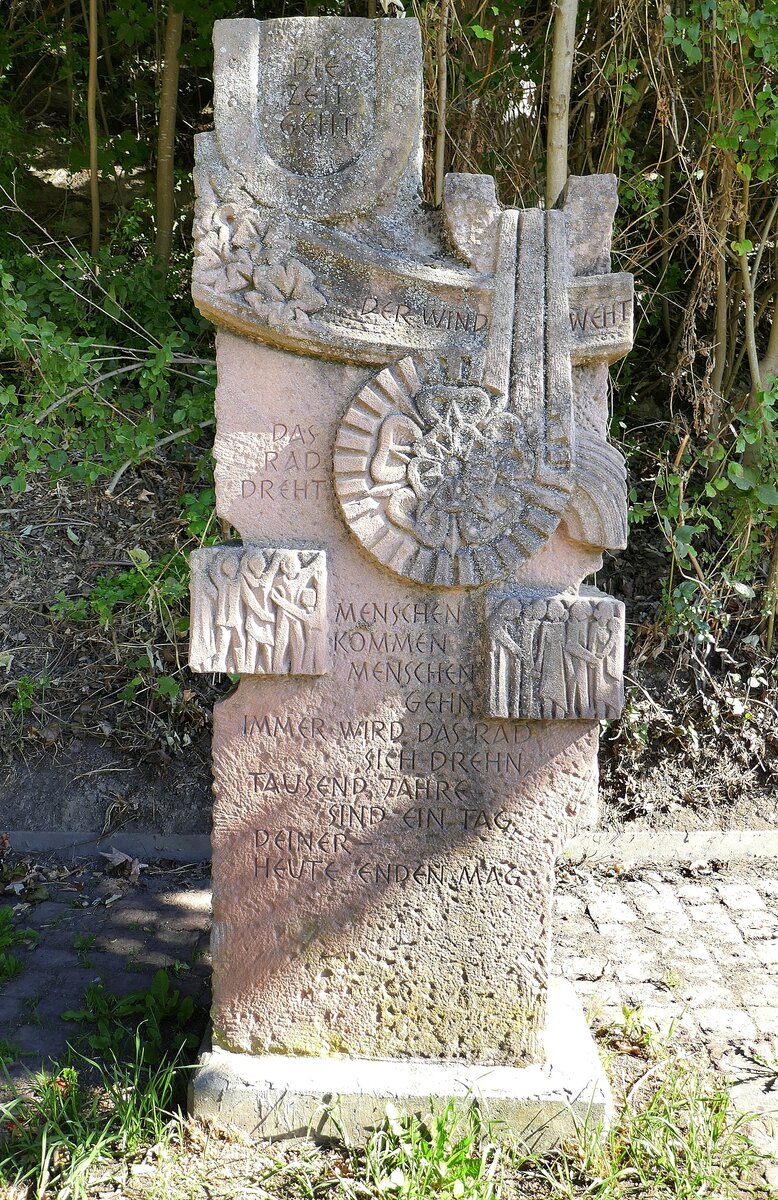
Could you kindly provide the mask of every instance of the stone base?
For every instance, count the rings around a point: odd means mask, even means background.
[[[613,1111],[610,1089],[580,1003],[571,985],[565,980],[553,979],[549,992],[545,1035],[546,1063],[522,1068],[484,1066],[412,1060],[365,1060],[237,1054],[220,1049],[204,1052],[190,1086],[189,1113],[228,1130],[237,1129],[258,1137],[273,1138],[309,1136],[319,1139],[346,1137],[359,1145],[382,1122],[388,1102],[409,1113],[441,1108],[452,1097],[466,1106],[476,1100],[485,1118],[503,1123],[534,1151],[546,1151],[574,1137],[585,1123],[591,1128],[607,1127]]]

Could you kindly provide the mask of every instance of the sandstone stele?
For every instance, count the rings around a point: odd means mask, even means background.
[[[572,178],[557,210],[502,210],[488,176],[448,175],[441,213],[421,206],[421,44],[416,21],[329,17],[216,22],[214,131],[197,136],[194,299],[217,327],[216,509],[244,541],[193,554],[191,666],[242,674],[240,687],[214,711],[214,1045],[217,1053],[442,1064],[534,1070],[544,1062],[554,859],[563,841],[596,813],[598,720],[617,716],[622,703],[624,606],[582,583],[626,537],[626,477],[622,457],[607,441],[607,365],[628,351],[632,338],[632,277],[609,273],[615,178]]]

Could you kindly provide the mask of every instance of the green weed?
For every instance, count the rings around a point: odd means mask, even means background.
[[[148,991],[139,990],[120,997],[106,990],[102,983],[93,983],[87,988],[82,1009],[63,1011],[61,1019],[81,1023],[93,1029],[84,1039],[92,1051],[104,1057],[119,1057],[128,1044],[132,1044],[139,1028],[143,1029],[145,1063],[150,1064],[161,1063],[169,1053],[179,1054],[185,1050],[194,1051],[199,1038],[189,1027],[194,1014],[194,1006],[191,997],[182,998],[178,990],[171,990],[169,976],[165,970],[158,970]]]
[[[87,968],[93,966],[89,957],[89,952],[94,946],[96,939],[95,934],[76,934],[73,943],[73,947],[80,965]]]
[[[38,676],[22,675],[15,683],[16,695],[11,704],[11,708],[14,713],[25,715],[30,712],[38,701],[43,702],[46,688],[50,682],[49,670],[45,669]]]
[[[672,1033],[672,1026],[669,1034],[663,1038],[656,1026],[646,1020],[642,1007],[622,1005],[622,1020],[613,1022],[598,1031],[599,1039],[611,1048],[621,1052],[638,1053],[642,1056],[655,1057],[667,1048],[667,1042]]]
[[[23,971],[23,962],[10,951],[10,947],[23,945],[29,948],[35,946],[39,939],[39,935],[35,930],[28,928],[16,928],[13,923],[13,915],[10,906],[1,906],[0,911],[0,985]]]
[[[360,1167],[367,1187],[378,1193],[409,1197],[437,1196],[442,1200],[487,1200],[495,1194],[496,1178],[501,1151],[475,1105],[463,1114],[455,1102],[449,1102],[439,1113],[431,1112],[424,1117],[402,1114],[389,1105],[384,1125],[371,1135],[363,1155],[356,1155],[355,1166]]]
[[[53,1076],[42,1073],[34,1077],[31,1088],[0,1105],[0,1119],[3,1131],[0,1141],[0,1184],[28,1186],[35,1197],[54,1196],[76,1200],[87,1197],[89,1176],[102,1162],[130,1157],[146,1146],[165,1144],[172,1134],[173,1103],[176,1083],[176,1063],[169,1061],[155,1065],[149,1063],[139,1030],[128,1062],[119,1062],[114,1056],[106,1065],[71,1051],[68,1060]]]
[[[632,1089],[606,1136],[596,1127],[581,1129],[577,1148],[566,1146],[566,1152],[537,1165],[541,1175],[553,1187],[555,1194],[571,1198],[583,1195],[595,1200],[694,1200],[705,1196],[722,1200],[755,1191],[754,1174],[761,1157],[747,1133],[748,1116],[736,1112],[725,1087],[688,1063],[674,1059],[665,1064],[657,1085],[653,1066]]]

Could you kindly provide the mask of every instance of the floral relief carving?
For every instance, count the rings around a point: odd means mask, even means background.
[[[212,203],[206,206],[198,215],[195,225],[196,254],[194,268],[194,283],[218,292],[235,302],[247,305],[263,321],[273,326],[290,324],[308,325],[311,315],[326,307],[326,298],[315,286],[315,274],[302,262],[291,255],[292,241],[288,219],[277,211],[253,209],[237,211],[233,205]]]
[[[381,428],[376,458],[370,471],[377,483],[385,483],[388,465],[398,486],[387,507],[388,517],[400,528],[409,530],[422,544],[434,550],[446,549],[454,555],[461,546],[488,543],[500,534],[522,503],[522,485],[528,481],[534,464],[519,418],[503,411],[505,403],[479,387],[434,386],[423,389],[414,399],[423,424],[407,421],[405,427],[415,433],[410,446],[394,442],[390,416]],[[397,472],[402,462],[405,468],[398,479]]]
[[[423,582],[446,586],[473,585],[508,577],[514,568],[536,551],[557,524],[564,505],[563,497],[545,487],[538,477],[538,453],[520,416],[508,409],[508,399],[466,382],[423,382],[412,359],[406,358],[379,373],[359,392],[342,420],[335,446],[335,484],[345,518],[355,535],[370,552],[401,575]]]

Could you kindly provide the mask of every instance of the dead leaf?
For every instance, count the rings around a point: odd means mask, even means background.
[[[140,875],[141,870],[148,867],[148,864],[140,862],[137,858],[133,858],[130,870],[129,877],[132,880],[138,880]]]
[[[109,852],[101,852],[101,856],[107,859],[107,865],[114,868],[118,868],[125,864],[132,864],[133,860],[131,856],[113,847],[111,847]]]

